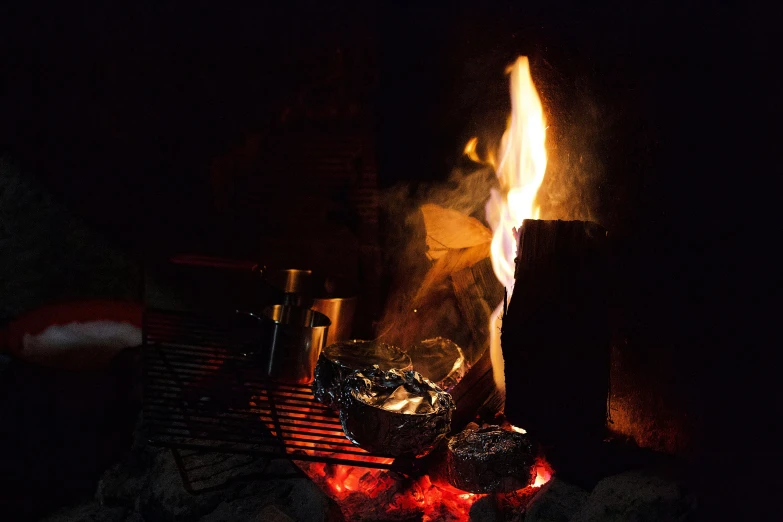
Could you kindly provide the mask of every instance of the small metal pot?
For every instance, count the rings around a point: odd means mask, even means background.
[[[317,311],[327,316],[331,322],[326,345],[349,340],[351,336],[354,317],[358,300],[357,296],[358,292],[354,285],[345,279],[337,277],[321,275],[306,269],[260,269],[262,275],[267,284],[284,294],[283,304],[292,305]]]
[[[317,363],[313,385],[313,392],[316,399],[320,402],[337,410],[341,400],[343,381],[355,371],[369,369],[375,366],[384,371],[394,369],[404,371],[412,369],[411,358],[397,347],[382,342],[374,341],[351,340],[344,342],[329,344],[324,348]]]
[[[267,377],[283,382],[301,384],[312,383],[316,363],[327,338],[330,322],[329,318],[321,313],[310,309],[288,305],[274,305],[265,308],[259,316],[246,312],[237,312],[244,315],[255,317],[259,320],[262,334],[258,345],[260,350],[255,353]]]
[[[424,456],[431,452],[450,431],[452,416],[455,406],[451,396],[415,371],[381,370],[377,366],[372,369],[354,372],[343,384],[343,397],[341,401],[340,420],[346,437],[354,443],[369,451],[398,456]],[[402,405],[415,406],[408,400],[417,398],[423,402],[435,401],[427,405],[429,411],[419,413],[418,409],[413,412],[400,409]],[[392,408],[383,404],[391,398],[397,404]],[[403,397],[395,397],[400,391]]]

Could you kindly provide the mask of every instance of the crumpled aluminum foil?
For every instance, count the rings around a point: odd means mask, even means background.
[[[408,348],[405,352],[410,356],[414,369],[446,391],[450,391],[467,373],[469,366],[460,347],[451,340],[441,337],[437,337],[420,341]]]
[[[421,456],[428,454],[450,431],[451,419],[455,406],[451,395],[415,371],[383,370],[376,366],[369,370],[355,372],[344,381],[340,415],[344,433],[352,442],[369,451],[398,456],[404,455]]]
[[[473,493],[509,492],[523,488],[531,484],[535,478],[535,456],[532,443],[525,434],[503,429],[498,426],[488,426],[477,429],[466,429],[449,440],[446,461],[446,472],[449,483],[459,489]]]
[[[314,372],[313,393],[315,397],[319,402],[336,409],[340,407],[341,393],[343,381],[356,370],[363,370],[377,366],[382,370],[389,370],[393,369],[408,370],[412,368],[410,357],[395,346],[380,342],[372,341],[351,340],[351,341],[336,343],[326,347],[320,355]]]

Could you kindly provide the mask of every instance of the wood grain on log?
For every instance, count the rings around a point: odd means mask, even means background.
[[[452,392],[457,406],[452,422],[453,427],[460,428],[474,419],[477,413],[483,412],[491,415],[503,409],[503,399],[496,388],[494,381],[489,353],[489,317],[493,310],[503,299],[503,288],[494,274],[489,256],[465,269],[451,273],[452,287],[462,316],[470,330],[473,341],[472,345],[463,348],[467,359],[474,365]]]
[[[454,388],[451,393],[456,405],[456,409],[452,416],[452,432],[456,433],[473,420],[480,409],[496,390],[488,348],[474,364],[465,376]]]
[[[468,360],[473,361],[487,348],[489,336],[489,317],[493,310],[503,300],[503,287],[498,281],[493,271],[491,261],[488,256],[469,267],[451,274],[452,287],[461,313],[465,321],[469,325],[474,342],[474,346],[465,350]]]
[[[592,222],[525,220],[519,235],[514,289],[502,327],[501,340],[505,363],[506,389],[505,413],[510,422],[527,430],[545,444],[564,447],[580,447],[602,439],[605,429],[610,360],[610,334],[608,318],[607,251],[607,232],[600,226]]]

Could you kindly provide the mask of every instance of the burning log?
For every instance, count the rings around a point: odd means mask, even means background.
[[[525,220],[519,233],[514,288],[503,323],[501,337],[506,379],[506,416],[512,424],[523,427],[543,444],[576,450],[604,439],[610,363],[610,333],[608,319],[608,266],[606,230],[595,223],[579,221],[559,221]]]
[[[473,349],[467,354],[468,360],[476,360],[487,347],[489,338],[488,321],[493,309],[503,298],[503,287],[498,281],[493,271],[491,260],[488,256],[480,261],[468,267],[451,274],[452,287],[461,313],[465,321],[469,325],[473,341]]]
[[[449,484],[467,492],[480,493],[512,492],[530,485],[536,477],[536,459],[531,441],[520,431],[505,430],[497,426],[489,426],[477,429],[467,429],[453,437],[449,442],[446,457],[446,473]]]
[[[460,382],[450,391],[457,406],[452,421],[452,427],[456,430],[461,429],[473,420],[484,405],[498,395],[494,380],[489,350],[485,350],[483,354],[473,365],[470,370]],[[502,404],[502,397],[500,402],[493,401],[495,411],[500,411]]]

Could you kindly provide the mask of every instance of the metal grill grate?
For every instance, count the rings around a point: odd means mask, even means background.
[[[208,317],[185,313],[151,310],[144,317],[144,393],[143,428],[149,442],[154,445],[184,449],[199,449],[217,452],[250,454],[403,471],[412,471],[414,462],[365,451],[352,444],[344,435],[337,414],[314,400],[309,386],[278,383],[264,378],[250,356],[242,355],[238,337],[230,317]]]

